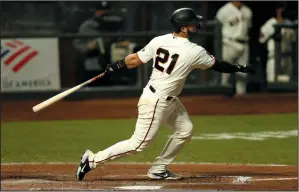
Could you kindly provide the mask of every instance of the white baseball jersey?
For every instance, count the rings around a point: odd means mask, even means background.
[[[240,9],[236,8],[231,2],[229,2],[219,9],[216,15],[216,19],[222,23],[222,33],[223,37],[231,38],[235,39],[248,40],[248,30],[251,26],[252,13],[250,9],[246,6],[242,5]]]
[[[266,43],[267,40],[268,57],[273,57],[274,55],[275,47],[275,43],[272,37],[274,35],[275,31],[274,25],[278,23],[276,19],[277,18],[271,18],[261,27],[260,31],[260,35],[259,42],[262,43]],[[282,52],[289,51],[287,50],[291,49],[291,42],[295,36],[294,35],[294,30],[290,29],[283,28],[281,29],[282,41],[281,43],[282,47]],[[283,23],[288,24],[292,23],[288,20],[284,20]]]
[[[148,84],[153,86],[160,94],[167,96],[176,96],[180,94],[183,88],[186,79],[188,75],[194,68],[207,69],[211,67],[215,63],[215,58],[211,55],[202,47],[194,43],[190,42],[187,38],[177,37],[171,34],[167,34],[165,35],[156,37],[149,42],[144,48],[137,53],[138,57],[143,63],[147,63],[151,59],[153,58],[153,70]]]

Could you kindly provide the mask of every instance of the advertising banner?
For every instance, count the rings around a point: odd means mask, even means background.
[[[23,39],[1,39],[1,50],[0,54],[1,64],[1,92],[15,92],[38,91],[44,91],[59,90],[60,88],[59,54],[58,39],[56,38],[29,38]]]

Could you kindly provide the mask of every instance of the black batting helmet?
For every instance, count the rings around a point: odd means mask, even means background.
[[[180,32],[181,28],[182,27],[187,26],[191,24],[196,24],[198,25],[198,29],[200,28],[200,24],[199,22],[204,18],[201,16],[196,14],[194,10],[190,8],[181,8],[174,11],[170,19],[170,21],[175,31],[176,32]]]

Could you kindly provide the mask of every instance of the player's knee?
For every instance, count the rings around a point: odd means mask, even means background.
[[[179,132],[180,137],[185,139],[187,140],[191,139],[191,138],[193,134],[193,123],[191,121],[187,121],[189,122],[184,123],[184,131],[180,133]]]
[[[186,126],[187,134],[187,138],[190,139],[191,139],[191,138],[193,134],[193,129],[194,131],[193,127],[193,123],[190,121],[188,121],[185,126]]]
[[[136,152],[141,152],[145,150],[148,146],[148,143],[147,142],[143,142],[136,148]]]

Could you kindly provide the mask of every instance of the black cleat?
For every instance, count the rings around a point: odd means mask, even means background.
[[[148,173],[147,175],[150,179],[161,180],[177,180],[182,179],[182,176],[177,175],[167,170],[165,172],[159,173]]]
[[[81,161],[76,173],[76,176],[77,180],[81,181],[84,177],[86,173],[88,173],[91,169],[89,165],[89,156],[94,154],[89,150],[85,150],[85,151],[82,156],[81,159]]]

